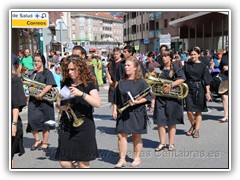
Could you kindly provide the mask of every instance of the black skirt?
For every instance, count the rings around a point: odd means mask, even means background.
[[[30,101],[28,107],[28,125],[26,131],[27,132],[38,131],[38,132],[51,130],[55,129],[55,126],[50,126],[44,123],[47,121],[50,120],[55,120],[54,114],[54,110],[53,103],[48,102],[44,100],[40,101],[36,101],[33,97],[30,97]]]
[[[188,95],[185,100],[186,104],[186,111],[195,112],[207,112],[207,101],[205,93],[205,88],[202,83],[203,82],[187,82],[189,88],[189,92]]]
[[[119,115],[117,119],[116,129],[117,133],[121,133],[138,134],[146,134],[147,132],[147,121],[149,120],[146,111],[145,105],[143,105],[143,106],[137,109],[135,109],[132,107],[130,107],[124,111],[123,111],[122,115]]]
[[[159,125],[165,126],[169,126],[179,124],[184,124],[183,115],[183,108],[181,100],[173,98],[163,97],[157,97],[155,101],[155,107],[153,116],[153,120],[154,124]]]
[[[17,132],[15,137],[12,136],[11,143],[12,144],[11,151],[11,157],[13,160],[14,155],[18,153],[19,156],[23,155],[25,152],[23,144],[23,131],[22,122],[20,118],[21,117],[19,117],[17,125]]]
[[[96,134],[95,125],[94,121],[87,118],[84,118],[84,123],[80,126],[77,129],[72,126],[72,120],[70,123],[68,119],[63,120],[63,124],[59,125],[61,126],[59,132],[58,146],[56,155],[56,159],[60,161],[90,161],[94,160],[98,157],[98,153],[96,140],[95,135]]]

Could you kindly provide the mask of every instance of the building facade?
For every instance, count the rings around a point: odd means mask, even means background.
[[[228,38],[228,17],[227,13],[222,13],[218,12],[214,13],[209,12],[204,12],[204,16],[199,15],[199,12],[189,11],[158,11],[146,12],[143,11],[139,12],[126,12],[124,15],[124,41],[125,43],[133,45],[137,51],[143,52],[154,51],[158,52],[160,45],[165,42],[161,39],[164,35],[170,39],[166,42],[174,51],[184,50],[188,50],[195,46],[199,46],[203,49],[213,49],[224,48],[225,44],[227,44]],[[210,26],[215,26],[211,30]],[[222,31],[217,31],[217,29],[222,29]],[[180,19],[181,23],[177,23]]]
[[[109,51],[109,49],[113,49],[113,48],[118,46],[118,47],[123,45],[123,21],[121,17],[117,16],[115,16],[106,12],[71,12],[71,33],[72,35],[71,39],[75,46],[76,45],[81,45],[88,51],[93,51],[93,52],[98,50],[103,51]]]

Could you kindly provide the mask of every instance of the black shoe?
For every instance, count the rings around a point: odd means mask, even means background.
[[[39,139],[40,140],[36,140],[34,144],[30,149],[32,151],[33,151],[39,148],[41,144],[41,140]],[[37,144],[35,147],[36,142]]]
[[[47,151],[48,147],[49,149],[49,144],[47,143],[42,143],[42,146],[41,146],[37,149],[40,150]],[[46,147],[42,147],[44,145],[48,145]]]

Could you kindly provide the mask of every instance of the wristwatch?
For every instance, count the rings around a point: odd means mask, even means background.
[[[17,122],[13,121],[12,120],[12,125],[17,125]]]

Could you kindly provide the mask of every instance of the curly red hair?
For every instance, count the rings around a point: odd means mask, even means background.
[[[65,81],[70,79],[68,71],[68,64],[71,62],[76,65],[77,68],[79,72],[80,76],[79,78],[82,82],[85,87],[87,86],[87,82],[90,81],[94,81],[92,82],[96,83],[96,79],[93,75],[93,74],[90,69],[91,68],[87,65],[86,60],[78,56],[72,55],[73,56],[68,56],[64,61],[64,63],[61,63],[62,72],[63,80]]]

